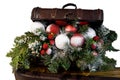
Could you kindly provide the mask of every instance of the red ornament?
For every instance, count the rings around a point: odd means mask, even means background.
[[[52,33],[48,34],[48,39],[54,39],[54,35],[55,34]]]
[[[67,22],[62,20],[59,20],[55,21],[56,24],[60,26],[64,26],[67,25]]]
[[[91,47],[93,50],[97,48],[97,45],[96,44],[92,44]]]
[[[49,24],[51,25],[48,25],[47,29],[46,27],[46,32],[50,33],[57,34],[60,32],[60,29],[58,25],[54,24]]]
[[[87,22],[84,21],[80,22],[80,25],[87,25],[89,23]]]
[[[71,25],[68,25],[65,27],[65,31],[68,32],[76,32],[77,30],[77,28]]]
[[[44,55],[46,53],[45,50],[41,50],[40,53],[42,55]]]
[[[50,42],[50,45],[54,45],[55,43],[55,41],[53,40],[48,41]]]
[[[99,36],[94,36],[93,39],[94,41],[98,41],[100,39]]]
[[[42,47],[44,49],[48,49],[48,44],[46,43],[44,43]]]

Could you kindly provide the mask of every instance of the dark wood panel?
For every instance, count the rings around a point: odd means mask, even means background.
[[[117,69],[110,71],[96,72],[89,72],[75,73],[64,73],[58,74],[44,73],[40,73],[36,75],[37,74],[32,74],[17,72],[19,71],[15,72],[15,74],[16,80],[120,80],[120,68],[117,68]]]

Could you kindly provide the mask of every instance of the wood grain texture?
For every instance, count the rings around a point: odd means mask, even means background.
[[[15,72],[15,76],[16,80],[120,80],[120,68],[118,68],[116,69],[111,71],[99,72],[89,72],[75,73],[61,73],[57,74],[45,73],[41,73],[37,74],[39,73],[34,74],[30,74],[26,73]]]

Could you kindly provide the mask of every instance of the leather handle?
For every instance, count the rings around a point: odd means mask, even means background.
[[[71,6],[75,7],[76,10],[77,8],[76,4],[70,3],[66,3],[68,4],[63,5],[62,9],[65,9],[65,7]]]

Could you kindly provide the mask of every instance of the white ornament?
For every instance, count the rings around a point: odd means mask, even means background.
[[[31,25],[31,32],[32,32],[37,35],[38,35],[42,32],[39,31],[45,31],[45,26],[40,22],[33,22]]]
[[[70,41],[68,37],[68,36],[65,35],[67,34],[62,34],[58,35],[55,39],[55,44],[57,48],[62,49],[67,49],[69,46]]]
[[[46,52],[49,56],[52,52],[52,49],[50,48],[49,47],[46,51]]]
[[[77,47],[82,46],[84,42],[84,38],[82,34],[74,34],[71,38],[71,45],[75,47]]]
[[[83,34],[84,37],[87,38],[94,38],[92,37],[96,36],[96,34],[95,30],[89,27],[87,31],[84,33]]]

